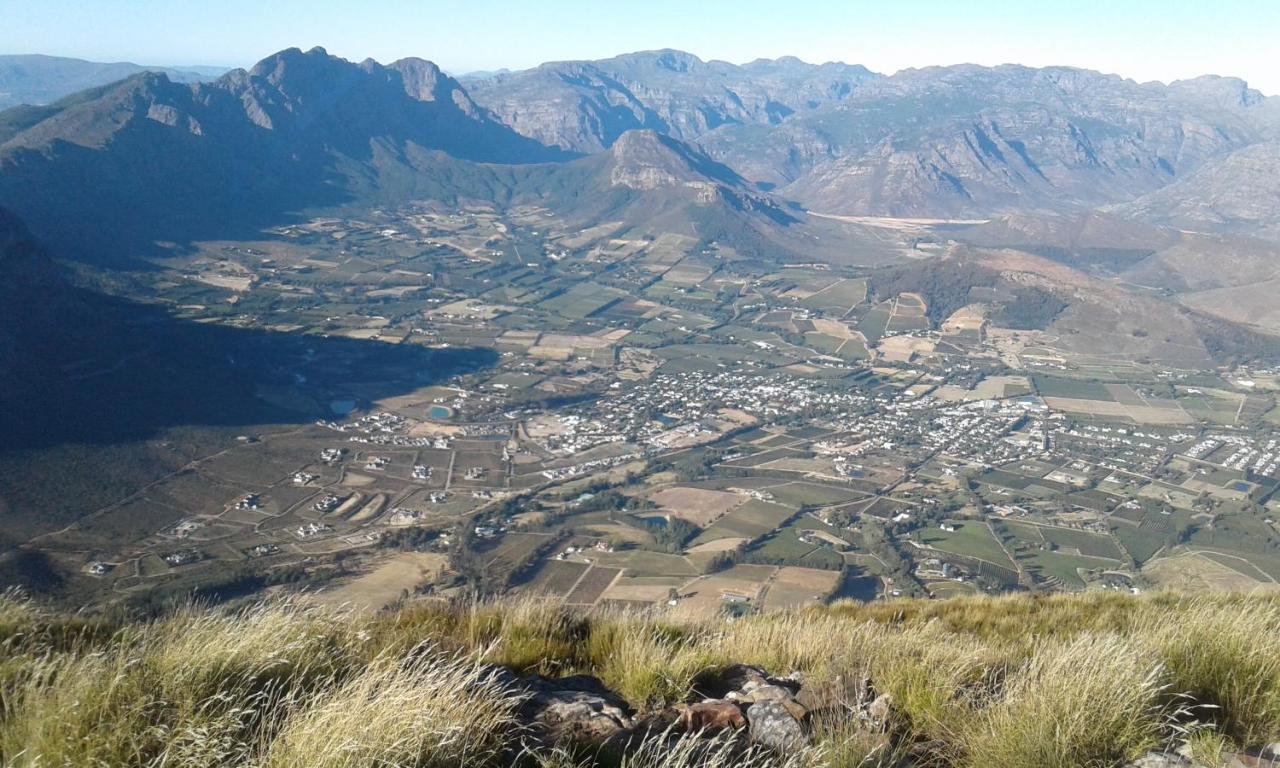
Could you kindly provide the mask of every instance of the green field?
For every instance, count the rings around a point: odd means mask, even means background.
[[[624,291],[588,282],[575,285],[563,293],[543,301],[539,306],[546,311],[570,318],[585,318],[614,302],[627,297]]]
[[[1045,540],[1063,550],[1073,549],[1078,551],[1081,555],[1119,560],[1123,557],[1111,536],[1067,528],[1046,526],[1038,526],[1038,530]]]
[[[1104,384],[1094,381],[1068,379],[1037,374],[1031,377],[1033,384],[1038,394],[1043,397],[1053,397],[1108,401],[1114,401],[1114,397],[1110,390]]]
[[[1139,565],[1151,559],[1165,544],[1165,537],[1149,530],[1144,530],[1137,526],[1124,523],[1114,523],[1112,528],[1113,534],[1125,549]]]
[[[766,537],[748,551],[748,559],[829,570],[839,570],[844,566],[845,560],[844,556],[829,547],[804,542],[799,539],[799,531],[807,529],[820,529],[839,536],[840,532],[810,517],[804,516],[790,522]]]
[[[1104,560],[1052,552],[1041,552],[1022,559],[1028,569],[1038,574],[1043,578],[1056,578],[1069,588],[1080,588],[1084,586],[1084,582],[1077,573],[1077,569],[1096,569],[1113,567],[1114,563]]]
[[[1001,543],[993,536],[985,524],[974,521],[955,523],[957,530],[950,532],[935,528],[922,530],[919,535],[920,542],[942,551],[964,556],[972,557],[1011,569],[1015,567]]]
[[[822,289],[813,295],[801,300],[800,305],[808,308],[827,311],[837,315],[841,315],[865,301],[867,296],[867,282],[865,278],[840,280]]]
[[[690,544],[694,546],[711,541],[727,538],[741,538],[754,539],[777,528],[784,520],[796,514],[795,509],[777,504],[752,499],[717,520],[694,539]]]
[[[865,494],[855,490],[806,482],[794,482],[770,487],[768,490],[778,503],[799,507],[805,505],[830,505],[865,497]]]
[[[867,311],[858,321],[856,328],[867,340],[868,344],[875,344],[883,337],[890,314],[887,309],[874,308]]]

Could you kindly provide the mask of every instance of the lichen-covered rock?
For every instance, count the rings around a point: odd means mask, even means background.
[[[753,741],[784,751],[804,746],[809,741],[803,727],[790,708],[782,702],[767,700],[752,704],[747,710],[747,717],[750,735]]]
[[[601,743],[615,739],[629,730],[633,724],[628,707],[622,699],[608,690],[595,678],[579,676],[554,679],[536,676],[520,680],[519,685],[528,695],[522,707],[522,712],[531,724],[542,729],[554,741]]]

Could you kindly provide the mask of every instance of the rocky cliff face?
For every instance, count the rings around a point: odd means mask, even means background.
[[[838,64],[810,65],[796,59],[760,60],[741,66],[716,61],[705,62],[685,52],[665,50],[630,54],[605,60],[547,63],[535,69],[469,81],[466,85],[476,100],[517,131],[546,144],[580,152],[594,152],[610,146],[628,129],[651,129],[688,141],[725,125],[776,125],[792,115],[847,98],[862,86],[881,77],[861,67]]]
[[[903,72],[864,87],[844,101],[795,117],[768,132],[722,129],[701,140],[711,155],[737,168],[737,158],[766,157],[773,162],[753,162],[753,175],[785,186],[783,192],[816,209],[845,213],[912,216],[988,215],[994,211],[1062,209],[1130,200],[1176,181],[1210,159],[1260,140],[1268,123],[1258,94],[1221,81],[1176,85],[1140,84],[1083,70],[964,66]]]
[[[701,60],[677,51],[652,51],[593,62],[564,62],[467,82],[475,99],[517,132],[548,144],[591,153],[610,146],[628,130],[645,129],[698,144],[712,156],[754,181],[777,185],[783,194],[824,212],[873,215],[965,217],[1019,210],[1064,210],[1126,202],[1182,180],[1207,162],[1273,136],[1280,127],[1280,107],[1238,79],[1208,76],[1169,84],[1139,83],[1082,69],[960,66],[908,70],[886,78],[846,64],[809,65],[791,58],[737,66]]]

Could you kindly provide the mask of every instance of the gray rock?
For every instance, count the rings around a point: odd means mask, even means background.
[[[766,700],[752,704],[747,710],[750,736],[756,742],[784,751],[797,748],[807,744],[808,739],[800,722],[783,702]]]
[[[633,725],[626,703],[619,697],[606,689],[594,678],[576,676],[558,679],[535,677],[522,680],[521,685],[529,695],[522,708],[523,715],[530,723],[540,727],[555,741],[565,740],[581,742],[602,743],[620,736],[629,730]]]
[[[728,693],[726,697],[731,700],[747,703],[766,701],[787,701],[793,698],[792,691],[784,686],[773,683],[750,681],[742,689]]]
[[[730,693],[744,691],[749,685],[759,685],[768,683],[768,676],[766,672],[759,668],[747,665],[733,665],[724,669],[702,681],[699,686],[709,698],[727,698]]]

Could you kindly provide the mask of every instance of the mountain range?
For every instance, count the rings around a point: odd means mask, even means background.
[[[908,70],[888,77],[846,64],[811,65],[790,57],[735,65],[668,50],[631,54],[601,61],[549,63],[531,70],[457,80],[426,60],[348,62],[318,50],[289,49],[208,83],[178,82],[165,73],[145,72],[44,105],[0,112],[0,205],[12,209],[57,255],[140,253],[156,241],[183,242],[231,227],[250,230],[297,210],[409,198],[525,200],[572,205],[584,174],[598,178],[594,189],[645,191],[649,197],[717,188],[733,194],[701,197],[784,223],[789,205],[827,214],[978,219],[1010,212],[1065,213],[1102,207],[1167,226],[1273,237],[1280,200],[1280,99],[1264,97],[1236,78],[1204,77],[1162,86],[1079,69],[962,66]],[[636,129],[652,135],[635,143],[664,147],[668,169],[645,182],[613,174],[602,159]],[[626,139],[621,154],[637,155]],[[659,177],[682,183],[655,185]]]
[[[225,72],[227,68],[209,67],[148,67],[126,62],[102,63],[73,58],[31,54],[27,55],[0,55],[0,109],[21,105],[43,105],[86,89],[114,82],[144,71],[159,71],[176,82],[196,82],[214,79]]]
[[[1164,298],[1139,297],[1137,310],[1211,328],[1190,356],[1200,364],[1226,347],[1220,322],[1249,327],[1249,333],[1280,333],[1280,318],[1263,311],[1280,269],[1280,98],[1266,98],[1235,78],[1207,77],[1165,84],[1142,83],[1080,69],[958,66],[910,70],[887,76],[845,64],[812,65],[790,57],[735,65],[668,50],[630,54],[601,61],[549,63],[531,70],[456,79],[425,59],[349,62],[319,49],[294,48],[208,82],[180,82],[165,72],[144,71],[46,104],[0,111],[0,201],[52,257],[97,266],[137,266],[201,240],[252,239],[265,228],[318,214],[419,201],[542,206],[576,226],[616,221],[635,233],[675,232],[786,260],[826,259],[867,265],[877,261],[857,216],[971,220],[959,238],[978,248],[1016,248],[1040,261],[983,258],[985,267],[1043,282],[1075,306],[1097,306],[1083,298],[1118,280]],[[1071,269],[1074,287],[1053,286],[1059,268]]]

